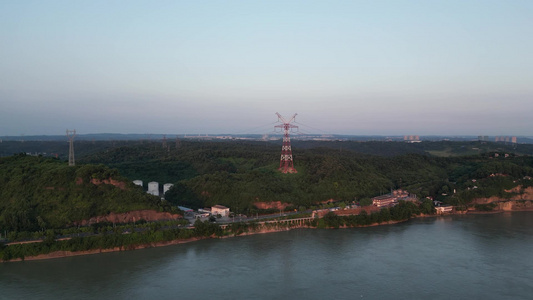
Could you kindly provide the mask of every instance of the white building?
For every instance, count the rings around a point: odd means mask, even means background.
[[[148,185],[148,193],[153,195],[155,196],[159,196],[159,183],[157,182],[149,182]]]
[[[198,212],[201,213],[206,213],[211,214],[211,209],[209,208],[200,209],[202,208],[198,209]]]
[[[143,187],[143,181],[141,180],[135,180],[132,182],[136,185]]]
[[[229,215],[230,209],[224,206],[220,205],[216,205],[211,208],[211,214],[214,216],[220,215],[223,217],[228,217]]]
[[[163,194],[165,194],[173,185],[174,184],[168,183],[167,183],[163,185]]]
[[[453,206],[437,206],[439,207],[435,207],[437,214],[451,213],[453,210]]]

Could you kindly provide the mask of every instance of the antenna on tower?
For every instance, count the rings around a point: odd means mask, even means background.
[[[276,125],[275,128],[283,128],[284,132],[283,142],[279,169],[283,173],[297,173],[297,172],[293,165],[293,161],[291,145],[289,131],[294,128],[298,129],[298,126],[290,124],[293,120],[294,121],[297,114],[294,114],[288,121],[282,116],[276,112],[277,117],[278,115],[278,120],[284,124]]]
[[[74,152],[73,141],[74,143],[74,138],[76,135],[76,130],[68,130],[67,128],[66,133],[67,137],[69,140],[69,166],[73,166],[75,165]]]

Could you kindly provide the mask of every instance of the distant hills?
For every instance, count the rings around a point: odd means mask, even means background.
[[[109,141],[144,140],[148,141],[153,140],[161,140],[165,138],[170,141],[176,139],[211,140],[220,139],[224,140],[231,139],[247,139],[254,140],[277,139],[283,137],[280,133],[264,135],[260,134],[157,134],[153,133],[133,134],[109,133],[96,133],[94,134],[77,134],[75,140],[81,141]],[[317,140],[332,141],[336,140],[355,141],[403,141],[406,136],[400,135],[340,135],[334,134],[330,135],[318,134],[294,134],[290,137],[295,140]],[[18,136],[0,136],[0,141],[67,141],[66,135],[20,135]],[[423,135],[418,137],[422,141],[478,141],[479,137],[466,135],[465,136],[427,135]],[[517,136],[517,144],[533,144],[533,136]],[[485,136],[487,142],[494,142],[497,138],[494,136]]]
[[[533,143],[515,143],[476,141],[458,141],[442,140],[434,141],[424,140],[414,143],[401,140],[386,140],[370,139],[365,141],[359,140],[315,138],[292,138],[293,149],[330,148],[340,151],[347,150],[359,153],[383,156],[392,156],[413,153],[445,157],[450,156],[456,156],[475,155],[483,153],[498,151],[507,151],[522,155],[533,155]],[[146,147],[154,149],[161,149],[166,147],[167,152],[172,149],[203,142],[213,143],[217,145],[237,143],[243,143],[260,144],[264,147],[270,147],[278,153],[281,148],[281,136],[276,136],[271,138],[247,137],[202,137],[172,138],[167,135],[165,140],[163,135],[158,136],[150,135],[135,135],[136,139],[126,139],[130,135],[117,135],[125,139],[110,139],[115,135],[111,134],[103,134],[109,139],[93,139],[77,137],[74,142],[75,156],[77,160],[87,156],[122,147],[134,148],[139,147]],[[66,136],[56,136],[57,139],[45,140],[29,140],[1,140],[0,145],[0,157],[9,156],[20,153],[24,153],[28,155],[54,157],[63,160],[68,159],[69,148]],[[143,136],[151,139],[142,139]]]

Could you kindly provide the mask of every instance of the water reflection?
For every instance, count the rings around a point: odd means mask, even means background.
[[[463,216],[452,216],[418,219],[396,225],[350,229],[328,230],[307,229],[276,233],[197,242],[158,248],[43,261],[0,264],[0,289],[7,298],[51,299],[58,298],[92,299],[96,298],[137,299],[155,298],[162,299],[218,297],[216,299],[301,299],[351,299],[355,298],[388,299],[423,299],[476,298],[491,299],[528,298],[533,291],[533,240],[533,213]]]

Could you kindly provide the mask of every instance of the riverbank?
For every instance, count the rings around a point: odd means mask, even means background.
[[[237,233],[231,233],[221,236],[196,237],[185,239],[181,239],[143,244],[117,247],[102,249],[98,249],[82,251],[56,251],[45,254],[24,257],[24,259],[18,258],[8,260],[4,262],[28,261],[52,259],[77,256],[116,252],[168,246],[193,242],[205,239],[222,238],[229,238],[241,236],[248,236],[253,235],[287,231],[304,228],[315,229],[320,227],[314,226],[294,224],[284,226],[279,223],[275,226],[266,226],[256,230],[252,229]],[[409,219],[401,220],[397,221],[393,220],[383,222],[364,225],[352,226],[343,225],[335,228],[346,228],[369,227],[391,225],[405,222],[415,218],[440,217],[454,215],[481,214],[495,214],[509,212],[509,210],[479,211],[468,210],[466,211],[456,211],[451,213],[441,214],[422,214],[414,216]],[[533,211],[530,207],[523,209],[512,210],[512,212],[517,211]],[[335,227],[325,227],[331,229]]]
[[[161,242],[145,244],[128,247],[116,247],[105,249],[98,249],[82,251],[56,251],[49,253],[45,254],[41,254],[34,256],[25,257],[24,259],[18,258],[12,259],[5,262],[27,261],[40,260],[60,258],[87,255],[106,253],[126,251],[142,249],[158,247],[174,245],[187,243],[209,238],[210,237],[204,238],[193,238],[182,240],[183,239],[174,240],[166,242]]]
[[[104,249],[98,249],[82,251],[55,251],[50,253],[33,256],[28,256],[23,259],[19,258],[12,259],[4,262],[14,262],[27,261],[44,260],[61,258],[96,254],[127,251],[158,247],[162,247],[181,244],[193,242],[206,239],[221,239],[255,235],[289,231],[296,229],[300,229],[304,228],[309,229],[316,229],[319,227],[315,227],[306,225],[293,225],[291,226],[283,226],[264,228],[257,230],[251,230],[237,234],[230,234],[218,237],[214,236],[204,237],[198,237],[186,239],[178,239],[170,241],[151,243],[125,247],[116,247]],[[391,221],[360,226],[357,227],[371,227],[376,226],[391,225],[408,221],[409,220],[403,220],[401,221]],[[356,228],[356,227],[342,226],[341,228]]]
[[[158,242],[143,244],[100,249],[87,250],[83,251],[56,251],[44,254],[41,254],[33,256],[27,256],[23,258],[14,258],[3,262],[15,262],[26,261],[43,260],[61,258],[96,254],[116,252],[135,250],[142,249],[175,245],[193,242],[206,239],[229,238],[235,237],[269,233],[287,231],[300,228],[314,228],[306,225],[293,225],[291,226],[284,226],[263,228],[258,230],[252,230],[238,234],[229,234],[218,237],[213,235],[206,237],[196,237],[185,239],[174,239],[176,240]]]

